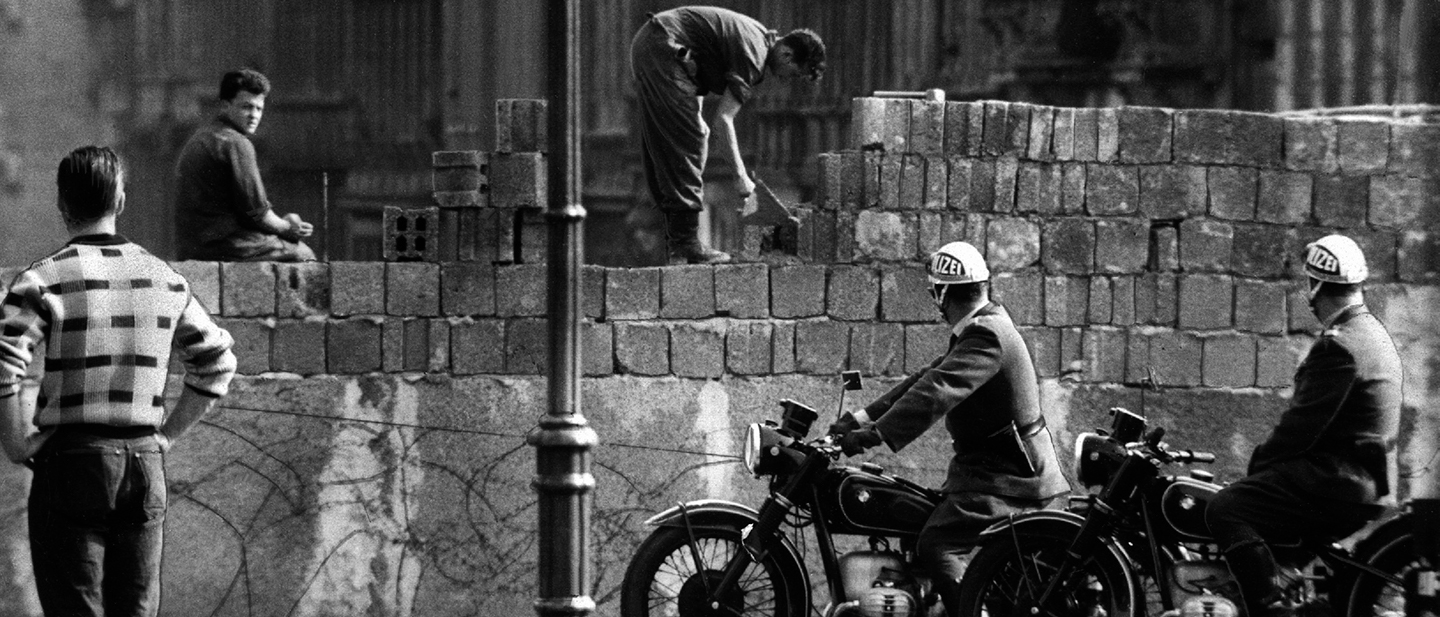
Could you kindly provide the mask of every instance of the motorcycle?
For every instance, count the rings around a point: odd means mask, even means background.
[[[1124,617],[1136,616],[1233,617],[1242,612],[1242,598],[1204,520],[1206,505],[1221,487],[1207,470],[1193,469],[1185,476],[1163,474],[1166,465],[1214,462],[1212,453],[1172,449],[1162,442],[1163,428],[1146,431],[1146,419],[1116,407],[1110,429],[1077,436],[1075,475],[1091,494],[1073,497],[1069,510],[1028,512],[986,529],[961,582],[962,615]],[[1402,617],[1405,612],[1405,580],[1424,566],[1414,550],[1412,513],[1408,512],[1369,528],[1351,550],[1327,541],[1271,547],[1282,569],[1281,587],[1300,615],[1331,613],[1338,617]]]
[[[867,462],[856,468],[835,464],[842,452],[829,435],[806,441],[817,412],[799,402],[784,400],[782,419],[747,426],[743,464],[757,477],[770,477],[769,496],[758,511],[737,503],[720,500],[701,500],[677,505],[645,521],[658,528],[641,544],[627,569],[622,586],[621,613],[627,617],[806,616],[812,611],[809,574],[794,543],[805,527],[812,527],[831,601],[820,613],[826,617],[861,615],[911,617],[924,614],[937,602],[922,571],[914,564],[917,535],[942,498],[938,492],[884,472],[880,466]],[[867,537],[868,548],[836,556],[835,537],[845,535]]]

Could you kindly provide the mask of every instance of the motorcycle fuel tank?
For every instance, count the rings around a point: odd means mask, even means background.
[[[832,533],[895,536],[912,536],[917,534],[936,507],[939,496],[927,495],[924,489],[888,477],[850,468],[832,470],[826,477],[819,488],[820,499],[825,501],[823,508]]]
[[[1213,541],[1204,517],[1207,505],[1221,486],[1193,478],[1179,477],[1163,491],[1160,508],[1164,521],[1185,541],[1202,542]]]

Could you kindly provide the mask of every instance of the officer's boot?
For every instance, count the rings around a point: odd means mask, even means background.
[[[1274,558],[1268,546],[1260,541],[1229,548],[1224,552],[1227,563],[1236,581],[1240,586],[1249,617],[1295,617],[1295,608],[1284,601],[1283,596],[1275,581],[1277,566]]]
[[[666,211],[669,264],[717,264],[731,262],[730,254],[706,246],[698,237],[699,211],[683,210],[685,211]]]

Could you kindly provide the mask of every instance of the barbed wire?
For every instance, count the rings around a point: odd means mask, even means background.
[[[523,434],[507,432],[391,421],[309,413],[297,411],[256,408],[230,404],[220,405],[221,409],[288,416],[336,422],[348,422],[451,433],[496,437],[524,439],[539,426],[535,427]],[[598,445],[621,448],[724,458],[739,461],[743,457],[733,454],[726,454],[687,449],[603,441]]]

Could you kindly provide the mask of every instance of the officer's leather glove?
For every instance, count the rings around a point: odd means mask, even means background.
[[[830,425],[827,435],[843,435],[851,431],[861,428],[861,425],[852,412],[845,412],[837,421]]]
[[[862,453],[868,449],[879,445],[883,442],[880,435],[873,427],[853,430],[845,433],[839,441],[842,451],[846,456],[854,456]]]

